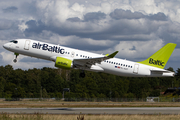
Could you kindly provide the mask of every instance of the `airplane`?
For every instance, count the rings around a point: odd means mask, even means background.
[[[14,52],[15,56],[14,62],[16,63],[17,62],[17,58],[20,54],[28,56],[47,60],[55,62],[55,67],[65,69],[81,69],[80,77],[84,78],[85,74],[84,70],[108,73],[120,76],[135,77],[173,77],[176,73],[163,69],[165,66],[172,53],[176,46],[176,44],[172,43],[167,44],[147,59],[143,61],[137,62],[135,62],[123,59],[115,58],[115,55],[119,52],[117,51],[113,52],[115,53],[103,55],[104,54],[98,54],[90,52],[80,50],[58,45],[48,43],[34,40],[30,39],[15,39],[3,45],[4,48],[12,52]]]

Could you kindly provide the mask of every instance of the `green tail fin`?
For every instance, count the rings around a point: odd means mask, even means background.
[[[151,56],[147,59],[143,61],[139,62],[137,63],[139,63],[155,67],[160,68],[162,68],[162,70],[165,66],[172,53],[176,46],[177,45],[173,43],[169,43],[167,44],[158,51]]]

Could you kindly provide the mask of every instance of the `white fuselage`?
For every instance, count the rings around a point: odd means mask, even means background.
[[[103,57],[104,55],[97,54],[80,50],[70,48],[58,45],[51,44],[43,42],[27,39],[17,39],[18,43],[16,43],[10,42],[3,45],[4,48],[10,51],[28,56],[53,61],[55,61],[56,57],[61,57],[73,60],[76,59],[87,59],[94,58]],[[151,72],[151,70],[164,70],[162,69],[142,64],[135,62],[130,61],[116,58],[112,58],[107,60],[100,62],[102,63],[96,63],[94,66],[94,70],[93,67],[92,67],[88,69],[86,67],[85,70],[108,73],[120,76],[137,77],[153,77],[174,76],[174,72],[163,72],[165,73],[159,72]],[[80,69],[84,69],[85,68],[80,68]]]

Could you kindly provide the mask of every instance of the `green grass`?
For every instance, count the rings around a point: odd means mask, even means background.
[[[1,113],[0,116],[0,120],[178,120],[180,119],[180,115],[51,115],[45,114],[45,115],[37,113],[31,114],[32,115],[26,114],[13,114]]]

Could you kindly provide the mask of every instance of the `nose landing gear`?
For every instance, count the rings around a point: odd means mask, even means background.
[[[14,53],[15,57],[16,58],[12,61],[15,63],[17,62],[17,58],[19,54],[20,53]]]

